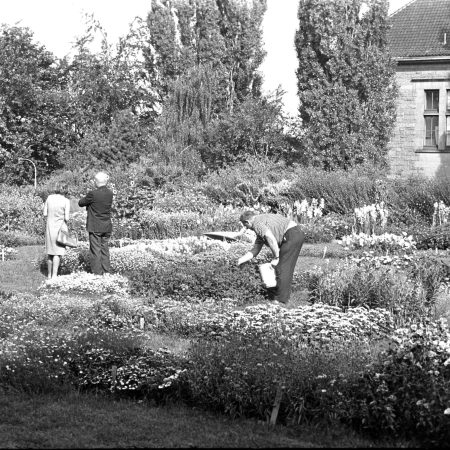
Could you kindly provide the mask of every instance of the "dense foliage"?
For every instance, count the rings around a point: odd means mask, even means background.
[[[320,0],[300,0],[298,13],[299,25],[295,42],[299,61],[297,80],[300,103],[299,111],[304,129],[303,144],[311,162],[326,169],[347,168],[368,161],[377,164],[386,164],[387,145],[394,125],[396,90],[394,83],[395,68],[388,51],[387,38],[387,0],[373,0],[366,2],[359,0],[331,1]],[[367,10],[363,10],[363,3]]]

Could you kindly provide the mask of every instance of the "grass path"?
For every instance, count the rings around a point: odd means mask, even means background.
[[[45,276],[36,268],[35,261],[44,254],[44,245],[33,246],[19,247],[16,259],[5,261],[0,261],[0,291],[11,292],[23,292],[34,293],[40,284],[45,280]]]

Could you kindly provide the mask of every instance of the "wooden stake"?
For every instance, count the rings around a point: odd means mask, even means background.
[[[281,402],[282,397],[283,389],[281,385],[278,385],[277,390],[275,397],[272,411],[269,424],[270,426],[274,426],[276,423],[277,418]]]
[[[117,366],[115,365],[113,365],[111,371],[112,382],[115,386],[116,383],[117,371]]]
[[[144,317],[141,317],[140,320],[140,329],[144,329],[145,320]]]

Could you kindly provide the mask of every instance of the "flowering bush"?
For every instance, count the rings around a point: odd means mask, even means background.
[[[364,233],[370,235],[375,234],[375,229],[377,228],[384,229],[387,223],[388,211],[383,201],[375,204],[367,205],[354,209],[354,234]]]
[[[39,235],[35,235],[27,233],[27,231],[0,231],[0,244],[9,247],[15,247],[31,245],[38,245],[44,243],[44,234]]]
[[[214,202],[203,193],[191,188],[184,188],[184,189],[171,192],[166,192],[159,190],[155,193],[155,197],[153,203],[153,209],[166,213],[187,212],[195,212],[200,214],[214,210],[217,206]]]
[[[287,309],[271,304],[260,304],[247,307],[243,310],[238,310],[229,315],[229,312],[212,314],[208,319],[203,322],[201,329],[204,337],[223,339],[234,333],[268,336],[276,335],[278,339],[295,346],[303,342],[323,347],[335,341],[339,341],[355,339],[365,339],[385,336],[386,332],[393,328],[393,320],[391,315],[387,310],[379,309],[368,310],[361,307],[351,308],[345,312],[341,308],[320,303],[315,304],[291,309]]]
[[[193,211],[185,212],[164,212],[156,210],[143,210],[139,216],[139,221],[143,234],[146,238],[159,239],[175,238],[185,236],[189,236],[210,231],[235,231],[239,226],[239,212],[231,208],[220,207],[209,214],[201,214]]]
[[[219,408],[232,416],[251,415],[266,421],[270,415],[277,388],[282,388],[283,394],[280,410],[280,420],[297,421],[329,416],[329,400],[327,396],[330,382],[345,374],[349,376],[371,360],[370,350],[372,338],[383,336],[392,323],[389,313],[385,311],[368,311],[362,308],[349,311],[346,315],[342,310],[324,305],[316,305],[290,310],[270,305],[256,305],[229,315],[218,315],[205,323],[204,334],[205,338],[193,344],[189,356],[192,363],[187,379],[194,399],[215,409]]]
[[[365,248],[370,248],[382,251],[414,250],[416,242],[414,241],[412,236],[408,236],[404,232],[402,236],[386,233],[379,235],[370,235],[363,233],[355,234],[357,233],[352,233],[351,235],[343,236],[341,240],[342,245],[350,249]]]
[[[231,246],[228,243],[216,240],[211,240],[205,237],[193,237],[159,240],[141,240],[137,241],[129,240],[118,240],[114,242],[115,245],[122,242],[127,245],[110,248],[110,254],[111,266],[114,273],[121,273],[131,270],[136,270],[156,264],[156,260],[165,257],[162,255],[177,255],[179,254],[192,255],[206,251],[221,250],[226,250]],[[90,256],[87,243],[81,242],[79,247],[75,249],[68,248],[60,264],[60,274],[68,274],[77,271],[88,271],[90,268]],[[39,262],[40,270],[45,273],[46,265],[46,257],[44,254]]]
[[[339,408],[347,411],[354,424],[359,423],[360,427],[376,434],[387,432],[396,436],[413,436],[423,443],[435,446],[446,446],[450,437],[450,334],[445,321],[433,322],[421,321],[396,331],[393,336],[393,345],[380,354],[380,358],[354,382],[347,383]]]
[[[353,220],[352,216],[348,215],[341,215],[334,213],[330,213],[323,216],[320,221],[319,224],[331,230],[333,235],[335,239],[340,239],[344,236],[349,234],[352,229]]]
[[[204,299],[211,298],[218,300],[226,298],[237,298],[242,303],[248,303],[264,299],[267,294],[262,286],[256,265],[248,264],[239,267],[235,264],[239,256],[245,253],[246,246],[239,244],[233,244],[228,251],[224,250],[208,251],[192,255],[161,255],[153,265],[146,267],[129,271],[125,273],[129,278],[131,293],[135,295],[145,295],[152,294],[158,297],[168,297],[185,301],[192,297]],[[268,257],[265,251],[259,258]]]
[[[432,220],[432,227],[441,225],[448,222],[448,218],[450,213],[450,207],[446,206],[443,201],[439,201],[434,203],[434,208]]]
[[[417,226],[409,230],[413,234],[414,238],[417,242],[416,247],[420,250],[434,249],[445,250],[450,248],[450,226],[449,222],[444,224],[431,227],[428,225],[420,227]]]
[[[0,231],[22,231],[32,235],[43,235],[44,232],[45,222],[43,215],[43,202],[34,192],[32,188],[11,186],[2,184],[0,187]]]
[[[114,293],[120,295],[126,295],[128,290],[128,280],[124,276],[111,274],[99,275],[90,274],[85,272],[75,272],[68,275],[62,275],[58,277],[47,280],[37,289],[42,290],[56,290],[60,292],[73,292],[84,293],[101,294]]]
[[[431,304],[427,301],[427,289],[420,277],[412,278],[405,272],[386,265],[375,266],[371,261],[365,263],[361,261],[357,263],[343,263],[332,269],[314,268],[305,275],[310,301],[315,302],[320,302],[345,308],[348,307],[363,306],[371,308],[386,308],[394,314],[397,323],[409,322],[413,318],[421,317],[429,313]]]
[[[13,248],[5,246],[1,244],[0,245],[0,261],[3,261],[13,259],[15,258],[17,254],[17,250],[16,250]]]

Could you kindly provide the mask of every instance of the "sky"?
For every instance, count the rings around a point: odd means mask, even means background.
[[[150,7],[152,0],[0,0],[0,24],[16,25],[30,28],[34,34],[35,40],[59,57],[70,55],[71,47],[76,37],[84,34],[85,14],[93,14],[106,31],[109,43],[113,43],[128,30],[130,24],[136,16],[144,18]],[[264,44],[267,55],[260,69],[264,78],[263,88],[266,93],[273,92],[279,87],[285,92],[283,99],[286,113],[294,115],[297,109],[295,71],[298,66],[294,46],[294,38],[297,25],[297,12],[298,0],[267,0],[268,7],[263,23],[263,34]],[[390,0],[389,14],[394,12],[412,0]]]

